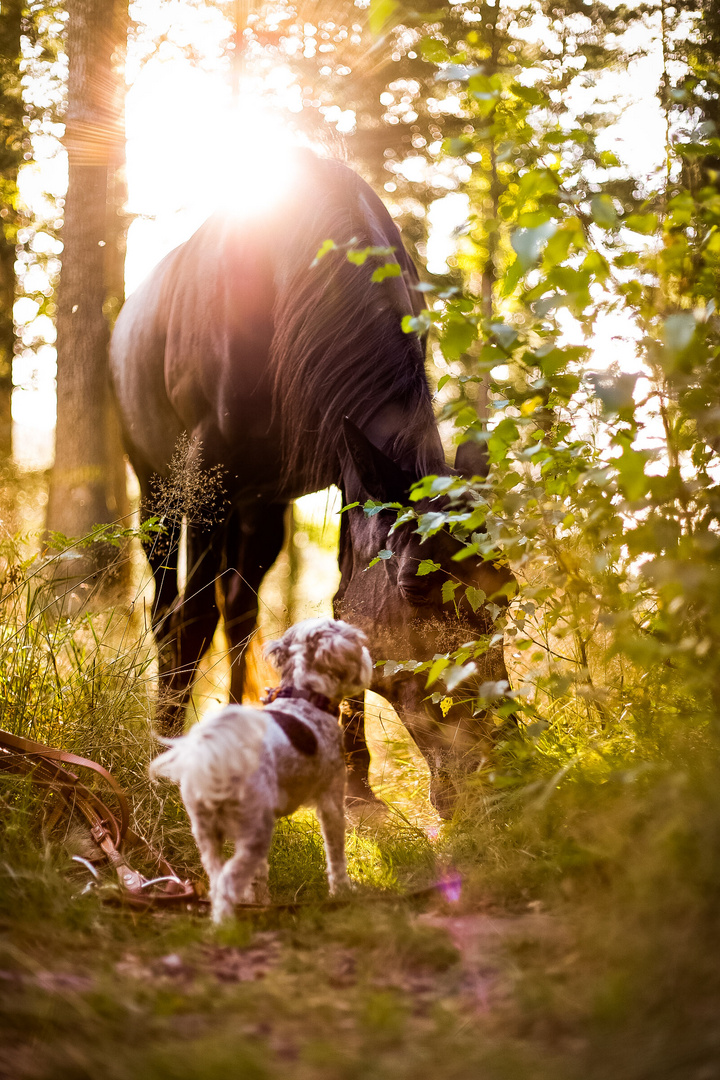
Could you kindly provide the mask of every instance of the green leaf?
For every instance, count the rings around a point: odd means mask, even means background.
[[[389,246],[368,246],[362,249],[356,249],[352,248],[347,251],[346,256],[347,260],[355,265],[362,266],[366,262],[369,257],[387,257],[395,252],[395,247]]]
[[[547,99],[544,93],[532,86],[527,86],[517,83],[513,83],[510,88],[512,93],[521,100],[530,105],[535,106],[545,104]]]
[[[606,194],[592,196],[590,205],[591,213],[594,222],[601,227],[607,229],[614,228],[618,222],[618,215],[612,198]]]
[[[555,393],[567,401],[569,401],[570,397],[579,389],[579,377],[570,373],[561,373],[554,376],[549,380]]]
[[[631,502],[641,499],[649,491],[649,480],[645,473],[645,466],[649,456],[646,452],[633,450],[630,446],[625,445],[621,456],[613,461],[618,471],[618,485],[626,498]]]
[[[587,379],[592,384],[595,395],[601,400],[604,414],[616,413],[624,410],[634,410],[634,389],[639,375],[630,373],[588,372]]]
[[[319,249],[311,265],[313,267],[330,251],[335,250],[337,246],[335,242],[331,239],[326,239]]]
[[[663,334],[666,346],[671,356],[676,357],[685,352],[692,342],[696,331],[696,321],[693,313],[685,312],[671,315],[666,318],[663,329]]]
[[[564,261],[567,257],[573,243],[577,243],[577,233],[573,230],[566,228],[559,228],[548,241],[544,254],[544,262],[546,266],[554,266]]]
[[[401,328],[404,333],[416,333],[421,335],[426,333],[434,323],[429,313],[423,312],[416,316],[411,316],[407,315],[403,316],[401,323]]]
[[[486,593],[481,589],[476,588],[472,586],[468,586],[465,591],[465,595],[472,608],[473,612],[478,613],[477,612],[486,599]]]
[[[522,228],[516,229],[511,238],[512,247],[516,252],[522,273],[536,265],[545,242],[555,233],[557,226],[554,221],[547,221],[534,228]]]
[[[518,333],[516,329],[503,323],[491,323],[489,329],[502,349],[506,352],[510,351],[512,347],[518,339]]]
[[[382,561],[388,560],[392,557],[393,553],[390,549],[383,549],[379,551],[377,556],[370,561],[366,569],[370,569]]]
[[[437,387],[440,391],[453,376],[450,374],[442,375],[438,381]]]
[[[441,569],[441,564],[438,563],[431,560],[422,560],[419,564],[416,572],[416,576],[425,576],[436,571]]]
[[[393,17],[399,6],[397,0],[370,0],[369,15],[368,20],[370,29],[372,34],[377,35],[381,34],[384,29]]]
[[[461,587],[459,582],[455,582],[448,579],[443,583],[442,590],[442,603],[448,603],[454,600],[454,595],[456,590]]]
[[[371,282],[376,283],[381,282],[387,278],[396,277],[401,276],[402,272],[401,265],[397,262],[389,262],[376,268],[371,277]]]
[[[460,157],[472,150],[473,142],[471,138],[467,136],[462,136],[443,140],[442,147],[443,153],[452,157]]]
[[[440,341],[442,351],[445,358],[449,361],[457,360],[468,350],[477,337],[477,328],[474,323],[463,318],[452,318],[446,323]]]
[[[438,64],[444,63],[449,61],[449,54],[445,42],[436,38],[427,36],[421,39],[419,43],[420,53],[425,60]]]
[[[449,658],[445,656],[437,656],[434,660],[429,670],[426,684],[426,688],[429,688],[438,678],[443,671],[449,666],[450,662]]]
[[[653,213],[645,214],[630,214],[623,222],[624,227],[643,235],[651,235],[657,230],[659,220],[657,215]]]
[[[452,556],[452,560],[456,562],[464,561],[466,559],[475,555],[479,552],[479,545],[473,542],[463,546],[463,548]]]
[[[433,512],[429,512],[421,515],[418,519],[418,528],[414,531],[424,538],[433,534],[443,527],[447,519],[445,513]]]

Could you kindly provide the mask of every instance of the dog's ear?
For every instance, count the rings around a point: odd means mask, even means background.
[[[330,625],[320,626],[312,636],[314,647],[313,665],[318,672],[322,672],[323,679],[329,680],[327,692],[329,696],[343,696],[363,690],[370,684],[372,677],[372,662],[368,651],[365,646],[367,639],[363,631],[342,621],[328,622]]]
[[[264,656],[271,661],[278,670],[282,669],[288,658],[289,651],[284,637],[280,639],[266,643],[263,650]]]
[[[263,653],[274,665],[278,670],[282,671],[292,654],[298,640],[302,641],[304,628],[308,620],[292,626],[286,630],[280,639],[268,642],[264,647]]]

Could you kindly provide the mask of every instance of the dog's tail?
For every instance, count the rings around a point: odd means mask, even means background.
[[[170,748],[152,761],[148,769],[152,777],[164,776],[182,785],[183,793],[207,801],[214,802],[241,795],[247,779],[258,768],[267,724],[267,717],[258,710],[237,706],[228,706],[213,716],[194,725],[186,736],[160,740]]]

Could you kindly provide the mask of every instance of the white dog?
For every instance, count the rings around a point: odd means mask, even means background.
[[[315,807],[324,837],[330,893],[347,886],[344,799],[346,774],[338,715],[341,700],[366,688],[371,681],[372,665],[364,633],[344,622],[323,618],[305,620],[290,628],[279,641],[268,643],[266,652],[281,672],[281,686],[269,694],[265,710],[230,705],[194,726],[184,738],[162,740],[171,748],[150,763],[151,776],[162,775],[178,782],[204,866],[209,877],[213,921],[220,922],[231,915],[238,900],[267,900],[267,856],[276,819],[294,812],[301,806]],[[222,844],[227,839],[235,842],[235,854],[223,864]]]

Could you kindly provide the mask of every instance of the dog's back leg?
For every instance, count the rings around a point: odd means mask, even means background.
[[[238,815],[237,828],[229,837],[235,841],[236,848],[235,853],[224,865],[218,877],[212,900],[212,918],[215,923],[219,923],[233,916],[235,905],[243,899],[256,876],[262,879],[274,827],[274,816],[268,808],[251,814],[246,812]]]
[[[270,900],[269,885],[268,887],[269,869],[268,860],[266,856],[261,862],[255,873],[254,877],[250,884],[246,889],[242,899],[246,902],[262,904],[269,904]]]
[[[345,833],[346,826],[344,809],[345,793],[345,778],[344,773],[334,784],[329,787],[318,801],[316,809],[324,839],[330,895],[351,887],[346,868]]]
[[[186,805],[190,819],[192,832],[197,844],[203,866],[209,878],[211,897],[215,895],[217,879],[223,867],[222,846],[224,838],[217,806],[186,799]]]

